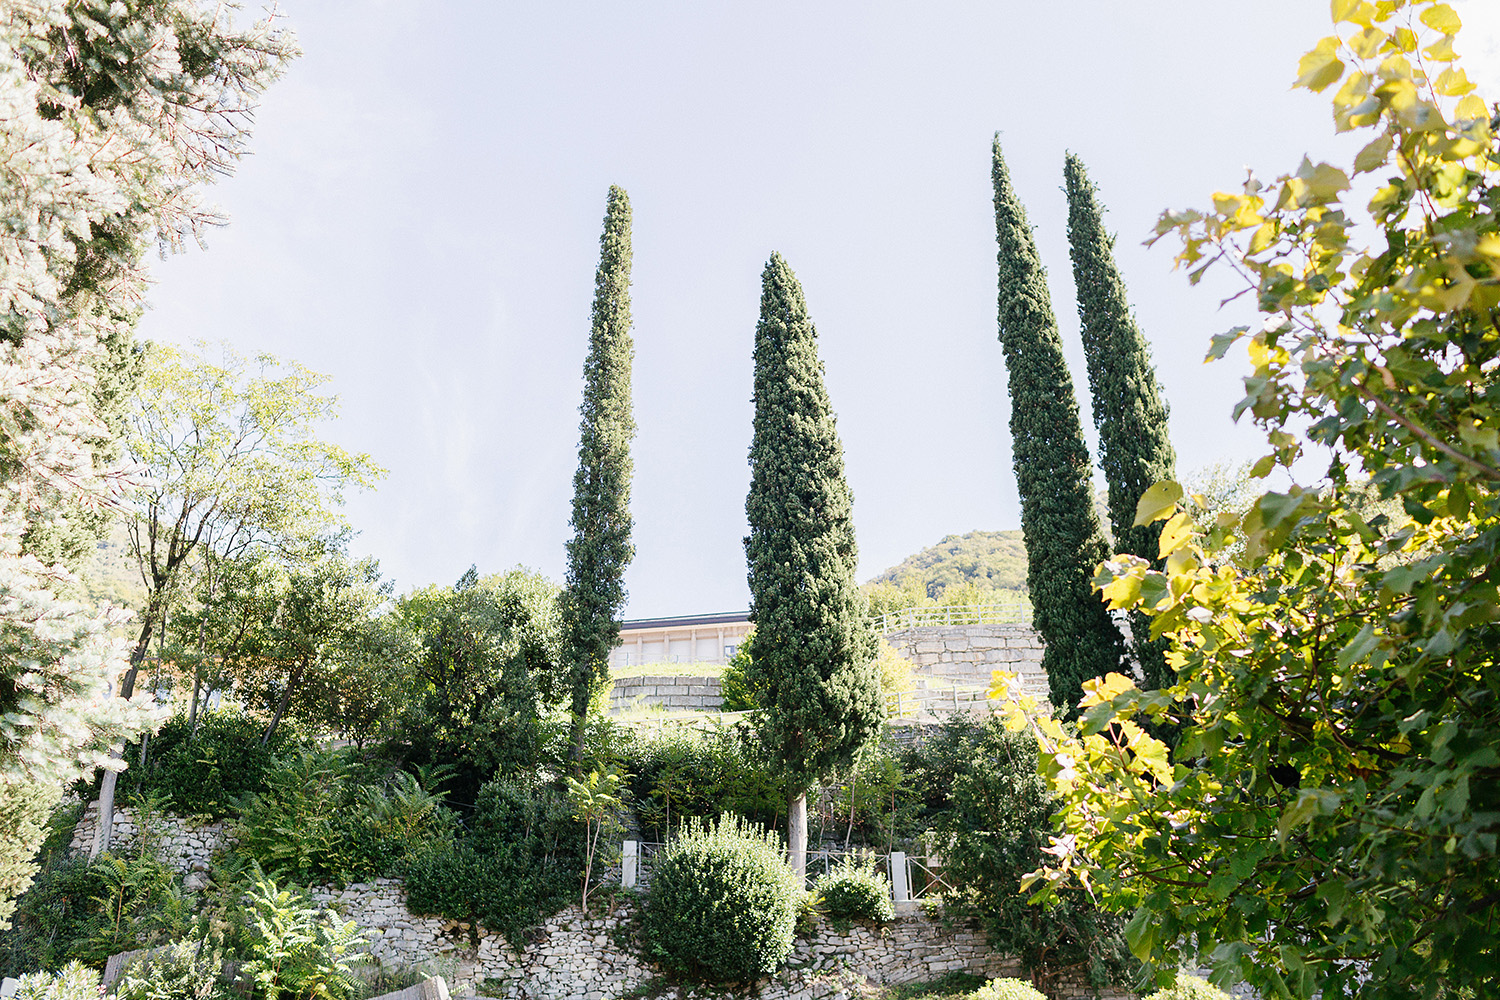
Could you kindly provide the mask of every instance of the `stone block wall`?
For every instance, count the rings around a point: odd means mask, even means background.
[[[987,687],[993,670],[1000,669],[1018,673],[1024,692],[1045,702],[1047,694],[1047,678],[1041,667],[1042,643],[1032,626],[1017,624],[979,624],[918,627],[887,633],[884,638],[904,657],[913,662],[919,683],[924,679],[939,679],[952,684]]]
[[[661,706],[670,711],[717,711],[723,702],[719,677],[655,676],[616,678],[610,697],[610,713],[619,713],[633,708]]]
[[[196,889],[206,883],[209,859],[227,838],[226,824],[222,822],[200,824],[186,818],[163,814],[152,817],[151,825],[158,858],[170,869],[183,873],[185,888]],[[115,811],[112,832],[112,851],[116,853],[134,849],[139,831],[132,810],[119,806]],[[98,823],[98,805],[97,801],[89,803],[75,828],[70,848],[75,851],[85,853],[91,850]]]

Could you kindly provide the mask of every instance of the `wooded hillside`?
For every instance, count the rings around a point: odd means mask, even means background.
[[[1026,593],[1027,560],[1020,530],[980,531],[976,530],[960,535],[949,535],[936,544],[925,548],[871,579],[870,583],[900,585],[909,578],[918,581],[930,598],[938,599],[949,586],[972,583],[983,589],[1002,589]]]

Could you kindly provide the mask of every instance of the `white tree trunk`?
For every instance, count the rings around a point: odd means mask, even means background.
[[[807,836],[807,796],[805,791],[790,799],[788,805],[788,864],[800,878],[805,878],[806,868]]]

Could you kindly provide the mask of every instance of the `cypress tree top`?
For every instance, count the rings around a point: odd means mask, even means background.
[[[625,190],[610,187],[593,303],[589,353],[585,362],[578,468],[575,474],[572,515],[573,539],[566,544],[568,567],[562,601],[565,658],[573,678],[573,710],[577,726],[590,698],[607,676],[607,656],[618,640],[618,618],[626,599],[623,574],[634,553],[629,502],[632,467],[629,445],[635,431],[631,399],[632,342],[630,332],[631,209]]]
[[[799,793],[877,734],[885,713],[864,597],[856,582],[857,553],[852,515],[852,496],[844,478],[842,450],[816,350],[816,337],[797,278],[779,254],[773,254],[764,271],[761,310],[754,350],[754,431],[750,454],[752,481],[746,505],[751,532],[745,540],[751,593],[750,618],[756,625],[751,641],[751,684],[763,693],[756,723],[768,748],[787,773],[792,791]]]
[[[1099,433],[1100,461],[1108,486],[1108,504],[1117,551],[1157,561],[1162,520],[1138,527],[1133,525],[1140,496],[1155,482],[1175,477],[1175,453],[1169,437],[1168,414],[1144,338],[1130,310],[1123,281],[1113,255],[1113,238],[1105,231],[1096,191],[1080,159],[1070,153],[1065,160],[1065,183],[1069,205],[1068,231],[1082,337],[1087,361],[1094,422]],[[1163,640],[1151,641],[1148,618],[1136,612],[1131,619],[1137,655],[1148,687],[1159,687],[1167,678]]]
[[[1110,556],[1092,500],[1091,466],[1045,278],[1026,214],[1011,184],[997,135],[994,142],[992,175],[997,232],[999,334],[1009,378],[1013,462],[1022,505],[1022,528],[1028,556],[1028,582],[1035,625],[1045,644],[1043,663],[1049,677],[1049,699],[1057,712],[1074,715],[1082,682],[1120,668],[1124,645],[1103,601],[1090,586],[1096,565]]]

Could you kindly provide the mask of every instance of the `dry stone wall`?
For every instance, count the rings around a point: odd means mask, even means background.
[[[151,829],[158,859],[168,867],[184,874],[185,888],[196,889],[206,883],[209,862],[214,852],[227,841],[226,823],[220,822],[201,824],[189,819],[164,814],[151,817]],[[121,806],[115,810],[112,831],[112,850],[117,853],[135,849],[139,831],[133,811]],[[70,846],[73,851],[86,853],[91,850],[98,824],[98,801],[89,803],[74,830]]]

